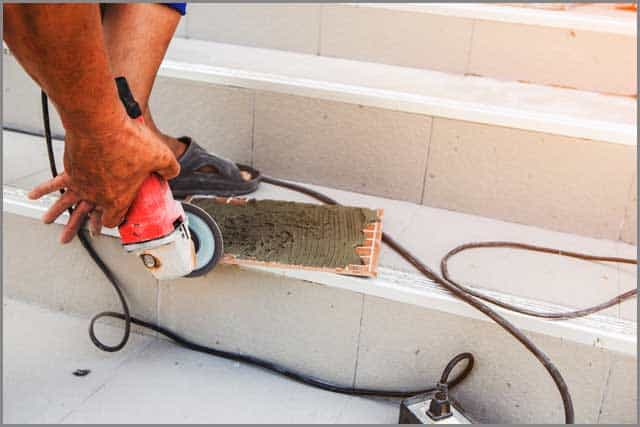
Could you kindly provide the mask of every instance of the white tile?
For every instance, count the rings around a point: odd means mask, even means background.
[[[577,29],[568,29],[477,20],[475,24],[468,72],[477,75],[549,85],[554,85],[598,92],[627,95],[636,94],[636,38],[632,36],[601,33]]]
[[[12,55],[3,51],[3,111],[3,125],[38,132],[43,132],[41,101],[41,91],[34,81],[30,78]],[[63,135],[64,131],[57,112],[51,101],[49,107],[52,133],[56,135]]]
[[[186,16],[182,16],[179,22],[173,37],[186,37],[187,35],[187,25],[188,15],[184,15]]]
[[[451,276],[463,283],[563,305],[578,307],[596,303],[614,296],[617,292],[617,266],[585,262],[550,255],[530,253],[511,249],[479,249],[465,252],[452,259],[449,265]],[[567,250],[611,256],[617,255],[616,244],[612,242],[545,230],[442,210],[432,209],[418,212],[413,218],[408,228],[401,236],[401,240],[431,267],[439,271],[440,259],[450,250],[462,243],[488,241],[514,241]]]
[[[553,382],[540,363],[515,340],[494,324],[471,320],[371,297],[366,297],[359,352],[357,383],[359,387],[384,387],[388,389],[421,389],[434,386],[449,359],[460,352],[471,351],[477,359],[472,374],[451,393],[476,421],[484,423],[561,423],[563,419],[562,403]],[[570,387],[576,413],[576,423],[592,423],[596,421],[609,366],[610,355],[604,351],[536,334],[528,334],[549,356],[557,366]],[[620,408],[626,411],[634,410],[629,401],[625,401]],[[627,381],[636,382],[634,376]],[[621,414],[615,419],[625,419]]]
[[[49,163],[44,138],[13,132],[3,131],[2,158],[2,168],[3,184],[15,185],[15,183],[28,177],[35,174],[39,175],[44,172],[50,179]],[[64,148],[62,141],[54,141],[54,153],[59,171],[63,169],[62,156]]]
[[[256,167],[265,173],[284,178],[331,186],[342,189],[419,203],[422,191],[431,119],[426,116],[411,114],[330,101],[258,91],[255,108],[254,155]]]
[[[637,385],[637,358],[629,357],[615,356],[612,361],[607,387],[605,391],[598,419],[598,423],[603,424],[638,424],[637,409],[638,402]]]
[[[159,302],[159,322],[189,339],[219,348],[253,355],[272,361],[277,361],[296,370],[348,385],[353,380],[362,298],[359,294],[302,281],[287,279],[279,275],[230,266],[219,266],[207,275],[197,278],[175,280],[161,284]]]
[[[251,46],[286,50],[313,54],[317,54],[320,19],[320,5],[316,4],[194,4],[189,4],[187,30],[187,36],[191,38]]]
[[[472,20],[463,18],[382,8],[357,5],[324,5],[323,10],[320,55],[329,56],[410,67],[422,68],[459,74],[463,74],[466,70],[470,49],[472,30]]]
[[[120,304],[112,287],[81,245],[77,238],[70,243],[64,246],[59,243],[59,235],[63,227],[57,224],[45,225],[38,220],[6,213],[3,217],[3,290],[6,296],[32,302],[59,310],[93,316],[99,312],[107,310],[121,312]],[[98,253],[119,279],[125,295],[129,303],[132,314],[147,320],[155,321],[157,290],[157,282],[146,270],[138,258],[125,252],[119,240],[104,235],[90,240]]]
[[[619,294],[632,289],[637,289],[638,285],[638,270],[637,265],[625,264],[618,264],[619,282]],[[636,296],[620,304],[619,309],[621,318],[637,322],[637,296]],[[616,255],[624,258],[637,259],[637,246],[622,243],[618,243],[616,247],[617,251]]]
[[[167,341],[134,335],[129,345],[120,353],[107,353],[97,350],[86,337],[85,320],[11,300],[4,300],[3,421],[9,423],[33,422],[44,423],[259,423],[280,423],[393,422],[397,417],[397,403],[376,399],[354,398],[317,389],[287,379],[277,374],[247,365],[187,350]],[[78,368],[91,368],[91,373],[83,378],[71,375]],[[106,336],[116,338],[120,331],[114,328],[105,328]]]
[[[11,299],[5,298],[3,302],[3,422],[11,424],[26,423],[58,423],[110,379],[121,366],[139,353],[149,342],[151,338],[133,334],[125,349],[117,353],[108,353],[98,350],[87,337],[87,320],[51,311]],[[116,341],[122,335],[119,328],[101,326],[100,337],[107,341]],[[90,369],[91,373],[84,377],[77,377],[71,374],[78,369]]]
[[[204,148],[218,155],[238,162],[251,163],[253,112],[253,92],[242,89],[212,85],[186,80],[158,77],[150,99],[150,108],[156,124],[164,133],[176,137],[187,135],[192,137]]]
[[[276,424],[293,423],[330,423],[342,416],[361,417],[369,420],[368,408],[389,419],[389,410],[382,404],[353,404],[350,397],[323,391],[291,381],[273,373],[239,363],[181,349],[168,342],[157,341],[133,362],[124,367],[117,376],[96,393],[80,408],[72,413],[64,422],[77,424],[94,423],[268,423]]]
[[[609,299],[618,294],[618,265],[588,262],[546,254],[533,253],[512,249],[477,249],[464,252],[451,259],[449,269],[452,278],[465,285],[499,291],[509,294],[568,307],[583,308]],[[447,252],[464,243],[490,241],[512,241],[565,250],[607,256],[617,256],[617,246],[616,242],[580,236],[439,209],[421,209],[414,214],[405,230],[397,239],[435,271],[440,272],[440,262]],[[619,312],[616,306],[602,312],[617,317]],[[410,267],[400,267],[404,270],[411,271]]]
[[[338,424],[398,424],[400,400],[387,400],[380,398],[373,398],[353,397],[349,399],[337,418],[331,422]]]
[[[629,183],[636,169],[635,147],[526,131],[445,119],[434,119],[423,204],[579,234],[616,240],[628,201]]]
[[[626,207],[624,221],[621,232],[620,239],[625,242],[637,245],[637,211],[638,207],[637,192],[637,170],[636,170],[632,179],[632,184],[629,193],[629,200]]]

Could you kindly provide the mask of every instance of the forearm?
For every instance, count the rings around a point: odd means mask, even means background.
[[[81,137],[106,135],[126,120],[126,114],[119,101],[105,48],[100,22],[100,12],[97,4],[4,4],[4,39],[14,55],[26,71],[42,88],[56,106],[66,131]]]

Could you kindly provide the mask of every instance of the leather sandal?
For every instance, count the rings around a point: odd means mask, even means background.
[[[231,161],[209,153],[189,137],[180,137],[179,141],[187,145],[186,150],[178,160],[181,167],[180,175],[168,182],[175,198],[184,198],[191,195],[206,195],[226,197],[244,195],[256,191],[261,178],[260,172],[248,166],[235,163]]]

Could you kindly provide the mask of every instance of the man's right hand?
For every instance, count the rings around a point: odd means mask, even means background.
[[[65,193],[49,209],[43,216],[44,223],[51,223],[67,209],[75,206],[74,212],[64,229],[60,239],[63,244],[71,241],[83,223],[86,216],[90,215],[90,229],[92,233],[98,234],[102,226],[115,227],[122,222],[142,183],[152,173],[156,173],[168,180],[178,175],[180,167],[171,150],[163,143],[159,137],[144,125],[126,117],[121,126],[114,127],[113,132],[96,135],[78,135],[68,129],[65,137],[64,172],[54,178],[35,187],[29,194],[30,199],[37,199],[47,194],[63,189]]]

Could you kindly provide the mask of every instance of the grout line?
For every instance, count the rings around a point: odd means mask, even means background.
[[[76,408],[72,409],[56,422],[56,424],[61,424],[78,409],[84,405],[85,403],[106,386],[107,381],[105,381],[105,382],[99,385],[96,389],[89,393],[89,395],[84,399],[80,402]]]
[[[470,72],[470,68],[472,53],[474,39],[475,33],[476,19],[472,19],[471,22],[472,25],[469,43],[469,47],[467,57],[466,66],[465,64],[464,74],[466,75]]]
[[[600,416],[601,416],[607,392],[610,384],[610,380],[614,361],[610,359],[609,368],[608,366],[607,375],[605,381],[604,387],[602,388],[602,392],[599,406],[596,420],[596,424],[600,424]]]
[[[636,174],[632,174],[631,181],[628,188],[626,204],[624,210],[622,219],[620,223],[616,237],[616,241],[622,241],[622,233],[625,225],[627,221],[627,217],[630,209],[633,205],[633,194],[632,190],[633,188],[633,184],[637,179]]]
[[[357,340],[356,353],[352,383],[352,387],[355,388],[356,386],[358,367],[359,363],[360,349],[361,336],[362,330],[362,326],[364,314],[365,298],[365,294],[362,293],[361,296],[362,296],[361,309],[361,314],[359,324],[358,336]]]
[[[316,54],[317,56],[321,56],[321,44],[322,30],[324,15],[324,11],[325,5],[321,4],[320,3],[318,12],[319,16],[318,21],[318,30],[317,37],[316,50]]]
[[[423,205],[424,203],[425,196],[427,184],[427,180],[429,169],[429,165],[430,155],[432,140],[433,132],[435,125],[436,121],[436,117],[431,117],[431,124],[429,132],[429,135],[427,143],[427,150],[424,168],[423,183],[421,191],[420,200],[420,205]]]
[[[251,158],[250,163],[253,168],[255,168],[255,134],[256,112],[256,106],[257,90],[253,90],[252,108],[251,141]]]

